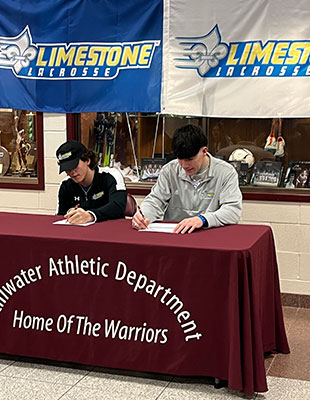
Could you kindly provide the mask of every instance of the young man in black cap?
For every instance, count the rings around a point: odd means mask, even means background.
[[[127,195],[125,184],[122,175],[114,168],[106,168],[98,167],[95,153],[87,149],[82,143],[73,140],[64,143],[57,149],[56,154],[60,168],[59,173],[65,171],[67,176],[63,181],[59,189],[57,215],[64,215],[71,224],[80,224],[103,221],[111,219],[124,218],[126,205]]]
[[[141,205],[141,212],[137,212],[132,219],[132,228],[137,229],[145,229],[151,221],[162,219],[179,222],[175,229],[175,233],[190,233],[197,229],[204,227],[209,228],[238,223],[242,208],[242,196],[239,187],[238,176],[234,167],[225,161],[212,157],[207,148],[208,142],[206,136],[200,128],[189,124],[176,130],[172,140],[172,146],[173,152],[177,159],[171,161],[163,167],[156,183],[153,187],[151,192],[144,200]]]

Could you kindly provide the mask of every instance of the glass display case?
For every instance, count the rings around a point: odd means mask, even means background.
[[[241,167],[238,172],[240,185],[245,199],[283,200],[292,201],[310,201],[310,153],[309,149],[310,141],[310,118],[295,118],[285,119],[281,118],[265,119],[210,118],[208,122],[209,149],[212,154],[231,162],[240,161]],[[299,183],[301,175],[303,182]]]
[[[173,133],[177,127],[190,123],[199,125],[208,136],[209,142],[209,152],[214,156],[222,159],[232,164],[236,169],[239,175],[239,183],[245,199],[288,201],[310,201],[310,153],[308,149],[310,144],[310,119],[256,118],[214,118],[152,114],[100,113],[75,114],[74,125],[77,139],[81,140],[86,146],[97,151],[101,165],[107,165],[116,162],[118,167],[123,170],[128,169],[129,174],[124,174],[128,189],[134,194],[147,194],[156,179],[145,180],[141,179],[142,173],[141,164],[145,165],[147,160],[155,159],[151,164],[162,164],[163,160],[169,161],[172,157],[171,150],[171,141]],[[108,120],[113,127],[112,140]],[[109,161],[106,160],[109,153]]]
[[[0,109],[0,187],[27,189],[43,189],[44,184],[43,175],[43,152],[42,113],[38,113],[30,111],[11,109]]]

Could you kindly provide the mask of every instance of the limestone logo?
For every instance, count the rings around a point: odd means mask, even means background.
[[[205,36],[191,38],[187,37],[179,37],[175,39],[180,40],[179,44],[183,49],[183,57],[175,59],[177,68],[196,69],[200,76],[205,76],[209,71],[209,70],[218,66],[220,60],[227,56],[228,50],[228,46],[225,44],[220,42],[221,40],[220,34],[217,25]]]
[[[160,40],[149,40],[133,42],[103,43],[94,43],[90,42],[76,43],[58,43],[46,44],[33,43],[29,27],[27,25],[22,32],[17,36],[13,37],[0,37],[0,68],[11,69],[15,76],[20,78],[64,80],[73,79],[116,79],[121,69],[129,69],[150,68],[156,47],[160,45]]]
[[[24,66],[25,68],[29,66],[31,61],[34,60],[37,54],[37,47],[32,44],[31,35],[27,26],[22,33],[16,37],[8,38],[0,37],[0,68],[9,68],[13,69],[14,73],[18,74]]]
[[[204,78],[224,78],[265,77],[287,77],[310,76],[310,40],[297,41],[287,40],[269,40],[264,43],[261,41],[250,41],[225,43],[221,41],[221,37],[219,29],[216,24],[213,29],[206,35],[198,37],[177,37],[179,47],[181,47],[182,56],[174,59],[176,68],[196,70],[199,75]]]

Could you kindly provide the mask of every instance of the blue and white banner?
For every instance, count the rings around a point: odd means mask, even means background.
[[[293,6],[290,0],[265,1],[261,0],[132,0],[1,0],[0,5],[0,107],[52,112],[122,111],[135,112],[158,112],[169,114],[232,117],[310,117],[310,4],[308,0],[300,0]]]
[[[212,116],[243,117],[310,117],[310,23],[310,1],[300,0],[294,3],[288,0],[274,0],[270,1],[256,0],[191,0],[165,0],[163,77],[162,112],[169,114],[184,114]]]
[[[162,0],[136,0],[131,2],[127,0],[14,0],[1,0],[0,5],[0,107],[4,107],[52,112],[121,111],[134,111],[149,112],[160,111],[162,43]]]

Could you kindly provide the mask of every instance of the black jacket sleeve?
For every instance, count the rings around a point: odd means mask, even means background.
[[[116,190],[116,182],[115,178],[111,175],[107,173],[107,181],[105,190],[108,191],[109,199],[108,203],[100,207],[95,209],[91,208],[87,211],[91,211],[95,215],[98,222],[113,219],[124,218],[127,199],[127,190]]]

